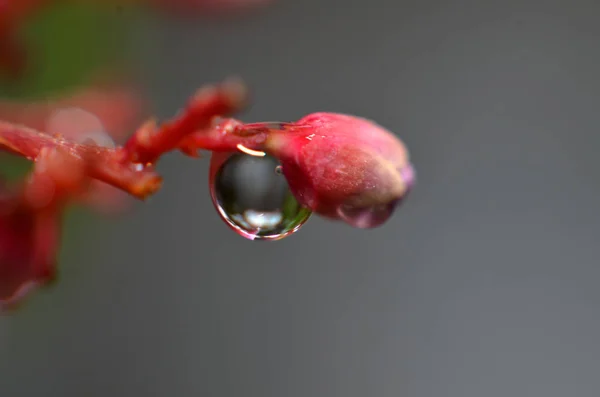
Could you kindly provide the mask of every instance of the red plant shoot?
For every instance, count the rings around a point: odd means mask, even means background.
[[[191,98],[186,108],[175,118],[163,123],[151,120],[142,125],[122,146],[104,147],[91,143],[78,143],[63,136],[40,131],[18,124],[0,121],[0,148],[34,161],[34,169],[26,181],[20,185],[4,187],[0,196],[0,303],[5,309],[19,302],[25,293],[54,279],[61,217],[66,206],[90,189],[93,182],[103,182],[142,200],[158,192],[162,185],[162,179],[154,167],[164,153],[177,150],[196,158],[200,149],[213,152],[210,171],[212,184],[216,172],[230,155],[240,153],[259,157],[266,155],[275,158],[301,213],[297,226],[281,236],[297,230],[311,212],[330,219],[341,221],[358,228],[370,228],[380,226],[390,217],[397,205],[409,192],[414,182],[414,174],[405,145],[384,128],[363,118],[333,113],[314,113],[295,122],[245,124],[229,117],[246,103],[247,90],[240,81],[233,79],[221,84],[203,87]]]

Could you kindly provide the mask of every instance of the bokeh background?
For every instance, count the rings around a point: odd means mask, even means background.
[[[313,217],[299,233],[279,242],[248,242],[227,228],[212,207],[207,186],[208,158],[192,160],[175,153],[159,165],[167,183],[158,195],[117,220],[78,212],[69,215],[61,258],[60,283],[32,297],[22,311],[0,320],[0,396],[5,397],[135,396],[412,397],[597,396],[600,391],[600,250],[597,240],[600,227],[598,163],[600,82],[600,7],[595,1],[502,1],[280,0],[256,13],[198,19],[134,14],[126,8],[89,31],[86,43],[65,15],[39,20],[31,32],[49,46],[75,38],[82,42],[47,59],[59,71],[94,57],[99,51],[128,43],[127,55],[158,117],[171,117],[197,87],[237,73],[253,88],[253,106],[239,117],[247,121],[294,120],[314,111],[348,112],[374,119],[398,134],[410,148],[418,174],[418,185],[396,216],[380,229],[363,232]],[[23,93],[14,88],[4,90],[7,96]],[[129,29],[121,38],[117,25]],[[95,14],[86,20],[105,21]],[[91,25],[80,21],[78,30]]]

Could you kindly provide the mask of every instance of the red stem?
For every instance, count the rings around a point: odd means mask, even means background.
[[[154,165],[161,155],[173,150],[180,149],[191,155],[199,149],[235,150],[238,143],[256,144],[257,135],[242,137],[232,133],[231,126],[243,126],[240,122],[229,119],[218,125],[213,125],[215,117],[235,112],[246,100],[246,90],[243,84],[236,80],[229,80],[220,85],[208,86],[198,91],[181,114],[177,117],[159,127],[153,122],[146,123],[129,139],[123,147],[111,148],[76,143],[57,135],[51,135],[25,126],[0,121],[0,149],[36,161],[45,149],[61,151],[64,155],[74,161],[84,161],[86,175],[116,187],[141,200],[159,191],[163,180],[154,170]]]
[[[162,154],[179,148],[184,138],[199,130],[210,129],[216,117],[230,115],[241,108],[246,100],[247,94],[246,89],[242,82],[236,79],[230,79],[218,86],[207,86],[202,88],[192,97],[183,113],[172,120],[157,127],[155,121],[151,120],[139,129],[136,133],[126,144],[124,148],[124,161],[145,164],[154,164]]]

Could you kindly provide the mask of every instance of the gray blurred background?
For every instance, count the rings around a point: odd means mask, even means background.
[[[319,110],[352,113],[371,118],[396,132],[410,148],[418,174],[418,186],[393,219],[382,228],[366,232],[314,218],[298,233],[280,242],[249,242],[230,231],[214,212],[207,189],[208,158],[195,161],[174,153],[160,167],[167,181],[162,193],[121,220],[96,220],[92,232],[69,236],[86,254],[64,253],[60,285],[34,297],[23,312],[0,322],[0,397],[42,396],[395,397],[598,396],[600,392],[600,248],[597,240],[600,224],[598,171],[600,78],[600,5],[594,1],[387,1],[279,0],[271,7],[252,15],[208,21],[164,19],[139,26],[139,63],[160,117],[172,116],[197,86],[238,73],[254,88],[253,106],[240,117],[247,121],[294,120]]]

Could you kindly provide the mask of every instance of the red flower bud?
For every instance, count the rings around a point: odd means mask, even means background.
[[[379,226],[391,216],[399,202],[406,196],[414,184],[415,176],[406,147],[396,136],[374,122],[361,118],[347,115],[330,113],[316,113],[307,116],[271,136],[266,143],[266,148],[280,159],[282,171],[295,195],[300,202],[322,216],[343,221],[354,227],[363,228],[370,228]]]

